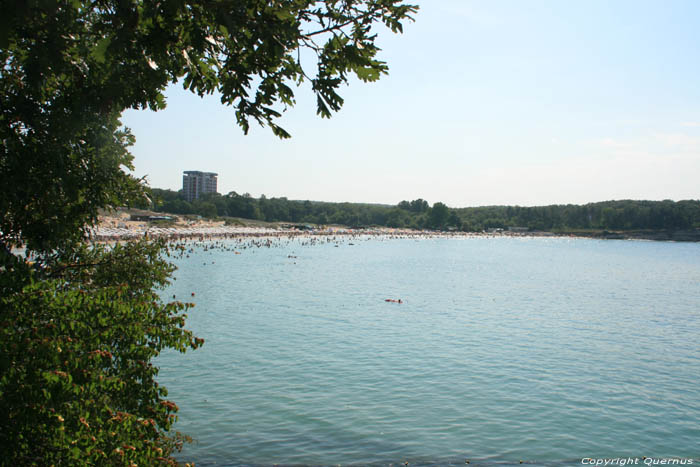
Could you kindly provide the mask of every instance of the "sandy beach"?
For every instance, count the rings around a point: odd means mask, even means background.
[[[414,238],[421,237],[478,237],[511,236],[517,237],[530,236],[556,236],[547,232],[457,232],[446,232],[378,227],[354,229],[343,226],[302,226],[285,223],[263,223],[251,221],[249,225],[228,225],[223,221],[200,219],[195,220],[174,216],[169,225],[160,225],[146,221],[132,221],[129,212],[120,210],[108,215],[100,215],[97,227],[91,231],[90,240],[97,242],[108,242],[129,240],[143,238],[163,238],[174,241],[191,239],[200,240],[231,238],[282,237],[315,236],[382,236]]]
[[[224,221],[169,215],[172,219],[166,223],[132,220],[133,211],[122,209],[106,214],[99,215],[98,225],[90,231],[90,239],[95,242],[110,242],[146,238],[163,238],[174,241],[191,239],[198,240],[229,238],[283,237],[310,236],[383,236],[412,238],[445,237],[457,238],[528,237],[592,238],[597,239],[620,240],[686,241],[695,242],[700,241],[700,229],[668,231],[664,230],[650,231],[586,231],[564,232],[529,231],[512,231],[501,229],[485,232],[440,231],[381,227],[376,227],[356,229],[338,225],[320,226],[286,223],[271,223],[241,219],[236,221],[237,225],[229,225]]]

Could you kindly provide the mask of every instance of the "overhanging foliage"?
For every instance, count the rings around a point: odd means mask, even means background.
[[[183,351],[202,344],[183,328],[185,304],[161,302],[155,290],[165,285],[172,271],[164,244],[144,242],[124,246],[88,248],[84,243],[101,209],[143,201],[143,182],[130,176],[132,135],[118,121],[126,108],[162,110],[166,85],[179,81],[197,95],[219,93],[224,104],[235,106],[238,125],[247,133],[251,120],[270,127],[278,137],[290,136],[275,122],[287,107],[295,104],[294,86],[307,81],[317,97],[317,112],[327,118],[344,103],[337,91],[353,74],[363,81],[374,81],[388,70],[377,56],[375,25],[383,24],[396,33],[418,8],[395,0],[167,0],[10,0],[0,2],[0,177],[4,184],[0,197],[0,446],[2,465],[100,464],[149,465],[174,462],[169,456],[179,441],[168,434],[177,408],[155,381],[157,370],[150,361],[165,347]],[[315,63],[302,65],[303,49],[311,52]]]

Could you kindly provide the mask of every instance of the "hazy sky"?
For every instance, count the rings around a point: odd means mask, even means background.
[[[297,90],[297,105],[278,122],[294,136],[281,141],[266,128],[253,127],[246,137],[236,125],[234,111],[223,106],[215,95],[201,99],[176,87],[168,89],[168,108],[162,112],[128,111],[122,120],[138,138],[133,150],[137,176],[147,175],[152,187],[181,189],[183,169],[218,172],[219,191],[313,200],[388,203],[423,198],[433,203],[439,200],[453,207],[501,204],[533,205],[588,202],[612,199],[700,199],[700,0],[624,1],[421,0],[416,22],[406,25],[404,35],[380,34],[381,58],[389,63],[391,73],[374,84],[353,83],[340,94],[347,100],[343,109],[330,120],[315,115],[315,99],[306,87]]]

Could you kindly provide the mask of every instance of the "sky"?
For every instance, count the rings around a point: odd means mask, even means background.
[[[219,192],[305,200],[391,204],[420,198],[453,206],[578,204],[615,199],[700,199],[700,27],[700,1],[592,0],[583,1],[527,0],[420,0],[416,21],[405,25],[404,34],[379,33],[380,58],[389,64],[389,74],[376,83],[353,82],[341,91],[346,105],[329,120],[316,116],[315,99],[307,84],[295,90],[298,103],[277,122],[293,135],[291,139],[279,140],[269,129],[252,126],[248,136],[236,125],[234,110],[222,105],[216,95],[202,99],[174,85],[166,91],[168,107],[160,112],[127,110],[121,120],[136,135],[134,175],[146,176],[151,187],[179,190],[185,169],[217,172]]]

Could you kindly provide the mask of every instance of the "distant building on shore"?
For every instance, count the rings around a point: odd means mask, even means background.
[[[209,193],[217,193],[217,173],[194,171],[184,171],[183,176],[183,191],[185,198],[188,202],[198,199],[204,194]]]

